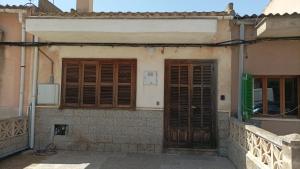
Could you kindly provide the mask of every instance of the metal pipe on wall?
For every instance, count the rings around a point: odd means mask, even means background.
[[[30,127],[30,134],[29,132],[30,137],[29,141],[29,145],[31,149],[34,148],[34,144],[35,126],[35,114],[36,110],[37,94],[37,82],[38,78],[39,60],[39,49],[38,47],[34,47],[33,61],[32,78],[32,89],[31,102]],[[38,37],[34,37],[34,41],[37,42],[38,42]]]
[[[51,74],[49,79],[49,83],[53,84],[54,82],[54,63],[53,59],[50,59],[52,58],[48,56],[45,52],[40,49],[39,48],[39,52],[43,54],[51,63]]]
[[[20,62],[20,78],[19,95],[19,103],[18,114],[19,116],[23,116],[24,99],[24,95],[25,77],[25,47],[23,46],[21,47]],[[19,21],[21,24],[21,42],[25,42],[26,40],[26,33],[24,21],[23,14],[21,11],[19,14]]]

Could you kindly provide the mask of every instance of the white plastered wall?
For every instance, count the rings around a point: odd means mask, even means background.
[[[59,64],[58,69],[55,70],[56,82],[61,84],[61,74],[62,60],[65,58],[106,58],[110,59],[129,58],[137,59],[137,88],[136,103],[137,109],[144,109],[148,110],[157,109],[163,109],[164,105],[164,69],[165,59],[190,59],[215,60],[217,64],[217,110],[223,112],[230,112],[231,98],[231,52],[230,48],[221,47],[219,48],[209,48],[205,47],[199,48],[190,47],[168,48],[159,47],[155,48],[143,47],[86,47],[60,47],[56,48],[59,54]],[[158,75],[158,85],[144,85],[143,81],[144,71],[156,71]],[[220,101],[220,95],[225,95],[225,100]],[[160,105],[156,105],[158,101]]]
[[[278,14],[276,13],[282,14],[287,13],[291,14],[295,12],[300,13],[300,1],[298,0],[271,0],[271,1],[268,5],[264,10],[263,13],[266,14]]]

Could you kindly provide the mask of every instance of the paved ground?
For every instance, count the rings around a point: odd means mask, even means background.
[[[71,169],[235,169],[231,162],[227,159],[222,157],[211,156],[205,155],[195,155],[161,154],[139,154],[135,153],[131,154],[121,153],[107,153],[93,152],[71,151],[59,151],[57,154],[49,156],[40,156],[34,155],[33,151],[27,151],[20,154],[12,156],[1,161],[0,162],[0,169]]]

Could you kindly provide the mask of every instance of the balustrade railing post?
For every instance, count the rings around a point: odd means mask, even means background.
[[[292,134],[284,136],[283,141],[282,151],[283,161],[283,167],[281,168],[288,169],[300,169],[300,135],[298,134]]]

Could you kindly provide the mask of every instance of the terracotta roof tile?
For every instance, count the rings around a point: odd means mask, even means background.
[[[28,6],[20,5],[1,5],[0,3],[0,9],[25,9],[30,8]]]
[[[48,16],[69,17],[89,17],[110,18],[117,18],[115,19],[122,18],[120,19],[127,18],[189,18],[205,16],[233,16],[225,11],[219,12],[214,11],[210,12],[195,12],[197,11],[189,12],[97,12],[79,13],[75,10],[71,10],[71,12],[51,13],[37,13],[34,15],[39,16]]]
[[[272,14],[266,14],[268,15],[264,14],[257,15],[255,14],[251,15],[247,15],[239,16],[241,15],[236,15],[235,18],[240,19],[245,19],[258,18],[271,17],[275,16],[276,17],[280,16],[278,17],[283,16],[300,16],[300,13],[295,12],[290,14],[289,13],[279,14],[280,13]]]

